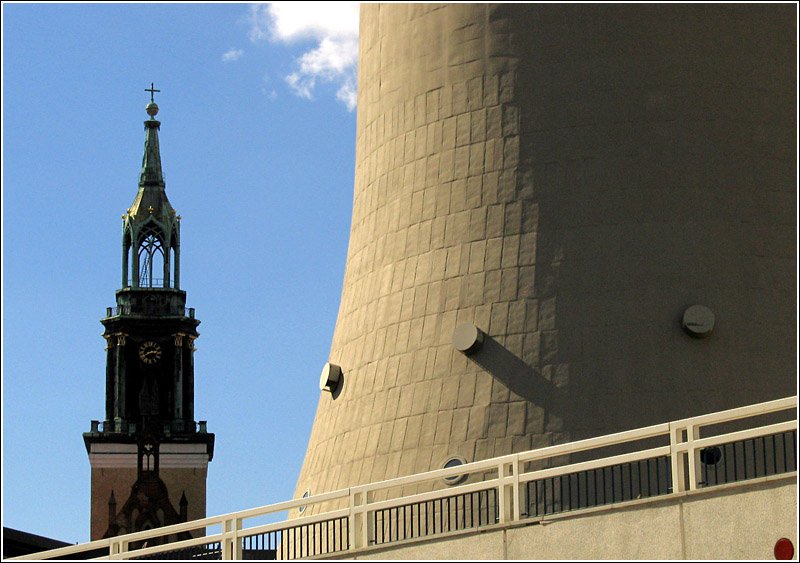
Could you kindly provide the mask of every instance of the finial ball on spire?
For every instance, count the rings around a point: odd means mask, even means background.
[[[149,116],[153,119],[157,114],[159,109],[157,105],[154,101],[154,92],[160,92],[160,90],[154,88],[154,84],[152,81],[150,88],[144,90],[150,93],[151,97],[151,101],[146,107],[146,111]]]

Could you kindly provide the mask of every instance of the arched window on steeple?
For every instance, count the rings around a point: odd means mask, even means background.
[[[139,287],[169,287],[169,280],[161,277],[154,277],[165,275],[164,262],[165,258],[163,245],[161,240],[156,233],[151,230],[146,232],[141,240],[138,250],[139,262]]]

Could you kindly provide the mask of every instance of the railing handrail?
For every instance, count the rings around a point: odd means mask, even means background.
[[[109,555],[101,558],[127,558],[170,551],[181,548],[221,541],[222,559],[241,558],[242,538],[252,534],[319,522],[332,517],[348,517],[351,521],[349,532],[355,540],[350,542],[349,549],[366,546],[368,541],[363,536],[368,527],[366,513],[406,504],[493,488],[498,489],[499,522],[520,519],[520,485],[541,478],[606,467],[611,463],[636,461],[658,455],[669,456],[672,461],[672,494],[686,492],[684,463],[688,458],[689,490],[699,487],[698,469],[701,449],[723,444],[733,439],[752,438],[797,428],[797,420],[765,425],[699,439],[699,427],[797,408],[797,396],[785,398],[583,440],[493,458],[442,469],[365,484],[206,518],[14,558],[19,560],[70,555],[101,548],[109,548]],[[544,469],[524,471],[525,463],[651,438],[669,435],[669,445]],[[497,470],[497,476],[476,482],[378,501],[369,498],[374,491],[491,470]],[[244,519],[268,515],[343,498],[350,499],[347,507],[269,524],[243,528]],[[212,526],[221,526],[221,532],[178,542],[129,551],[130,542],[196,530]]]

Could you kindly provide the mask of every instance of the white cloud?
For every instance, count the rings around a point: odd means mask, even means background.
[[[236,49],[232,48],[224,53],[220,59],[224,62],[228,62],[235,61],[242,57],[244,53],[244,49]]]
[[[333,83],[339,86],[336,97],[352,111],[356,105],[356,77],[358,46],[359,4],[355,2],[275,2],[268,4],[257,4],[250,7],[250,39],[254,41],[269,40],[274,42],[291,43],[303,40],[313,40],[317,45],[296,60],[296,69],[284,78],[297,95],[312,100],[316,83]]]

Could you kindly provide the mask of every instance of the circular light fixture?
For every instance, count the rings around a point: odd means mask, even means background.
[[[682,320],[682,328],[691,336],[697,338],[704,338],[710,335],[715,325],[715,315],[708,307],[701,305],[692,305],[685,310]]]
[[[789,560],[793,559],[795,550],[792,541],[787,538],[780,538],[776,543],[774,547],[774,556],[776,560]]]
[[[332,363],[326,362],[323,367],[321,372],[319,385],[321,391],[327,391],[331,393],[335,392],[339,386],[341,380],[342,372],[341,367]]]
[[[446,469],[466,464],[467,462],[465,458],[461,456],[451,456],[442,464],[442,469]],[[462,482],[467,478],[467,474],[463,474],[461,475],[456,475],[442,478],[446,484],[453,486]]]
[[[466,323],[458,326],[453,333],[453,346],[459,351],[466,355],[470,355],[480,350],[483,343],[485,335],[478,327],[471,323]]]

